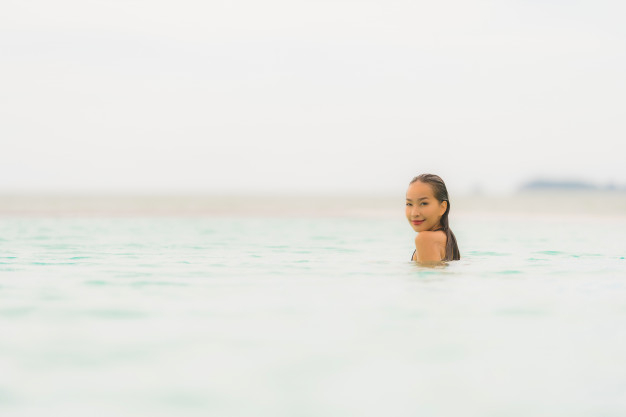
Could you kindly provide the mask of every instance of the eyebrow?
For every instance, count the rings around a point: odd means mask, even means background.
[[[425,196],[423,197],[421,197],[416,200],[418,201],[427,199],[430,197]],[[407,198],[405,199],[408,201],[412,201],[411,199]]]

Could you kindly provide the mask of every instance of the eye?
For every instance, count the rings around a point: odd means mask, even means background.
[[[406,203],[406,206],[411,206],[411,204],[410,203]]]
[[[422,205],[427,205],[429,204],[424,202],[422,203],[420,204]]]

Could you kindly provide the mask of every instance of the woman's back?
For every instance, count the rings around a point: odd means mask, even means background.
[[[425,231],[418,233],[415,239],[415,243],[416,247],[411,258],[412,261],[438,261],[445,260],[446,256],[446,248],[447,238],[446,233],[441,229],[433,231]]]

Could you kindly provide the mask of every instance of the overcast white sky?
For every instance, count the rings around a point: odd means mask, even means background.
[[[0,191],[78,191],[356,192],[401,193],[412,176],[426,171],[442,175],[452,193],[470,193],[479,185],[487,192],[505,192],[536,176],[626,185],[626,24],[626,2],[597,0],[455,1],[231,0],[217,1],[93,0],[3,0],[0,11]]]

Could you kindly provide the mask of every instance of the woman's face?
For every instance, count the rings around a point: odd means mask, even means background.
[[[413,229],[417,232],[432,230],[436,229],[440,227],[440,219],[445,212],[447,207],[447,201],[439,202],[434,196],[432,187],[428,184],[417,181],[409,186],[406,197],[406,216]]]

